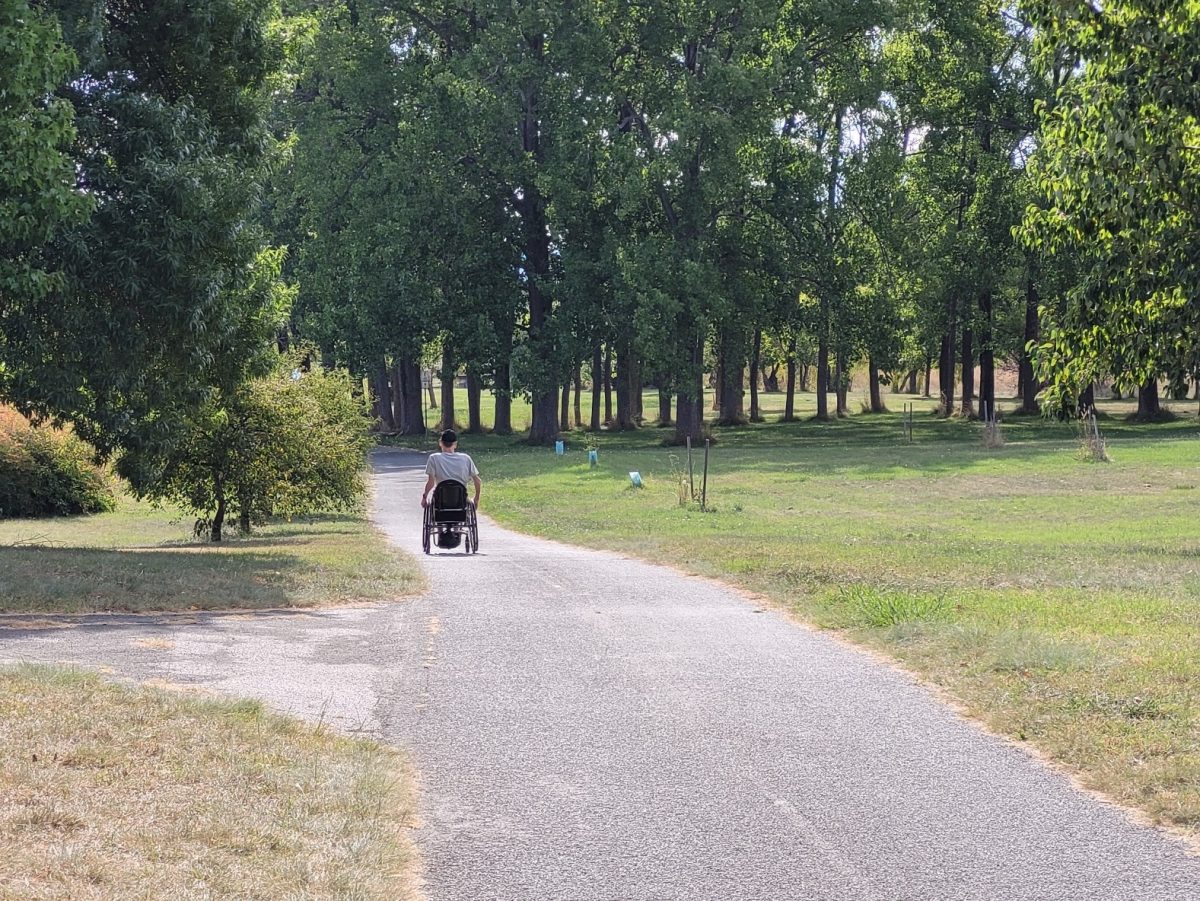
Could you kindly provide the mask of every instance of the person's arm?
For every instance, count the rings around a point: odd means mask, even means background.
[[[428,498],[429,492],[435,487],[436,481],[435,477],[431,472],[427,477],[426,483],[422,491],[421,498],[421,504],[422,508],[426,507],[429,503]]]
[[[473,505],[478,510],[479,506],[482,483],[481,479],[478,474],[472,476],[474,488],[474,496]]]

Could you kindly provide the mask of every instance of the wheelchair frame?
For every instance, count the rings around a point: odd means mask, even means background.
[[[424,511],[423,534],[422,546],[425,554],[430,554],[432,547],[436,545],[435,536],[439,533],[461,534],[465,553],[476,554],[479,548],[477,518],[474,506],[468,499],[466,485],[455,480],[447,479],[437,484],[432,495],[432,499]]]

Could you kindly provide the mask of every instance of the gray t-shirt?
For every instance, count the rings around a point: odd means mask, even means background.
[[[480,475],[472,459],[469,455],[457,452],[451,453],[440,453],[432,453],[427,460],[426,474],[434,476],[436,484],[448,479],[453,479],[466,485],[470,483],[472,478]]]

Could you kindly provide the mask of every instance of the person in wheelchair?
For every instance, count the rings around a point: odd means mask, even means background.
[[[465,529],[468,539],[468,553],[478,544],[474,513],[479,507],[482,483],[477,467],[471,457],[457,450],[457,434],[453,429],[447,429],[441,433],[439,440],[440,452],[429,455],[426,468],[427,479],[421,495],[421,505],[426,511],[425,542],[427,553],[430,536],[434,537],[439,548],[453,548],[458,547]],[[469,510],[462,510],[462,516],[454,516],[451,510],[444,511],[450,516],[441,515],[443,507],[466,507],[466,487],[469,482],[473,484],[474,496]],[[448,482],[452,483],[439,490],[438,486]]]

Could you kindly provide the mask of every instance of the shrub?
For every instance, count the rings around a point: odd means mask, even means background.
[[[173,502],[199,515],[197,533],[208,532],[213,541],[220,541],[226,516],[237,516],[242,532],[274,515],[289,516],[354,509],[365,492],[363,473],[370,421],[364,399],[353,396],[351,380],[345,372],[319,370],[302,373],[285,364],[273,375],[245,383],[228,395],[217,394],[193,417],[179,443],[145,493],[154,499]]]
[[[93,449],[70,432],[46,426],[34,426],[10,408],[0,408],[0,517],[32,517],[102,512],[115,509],[115,498],[109,476],[95,463]]]

